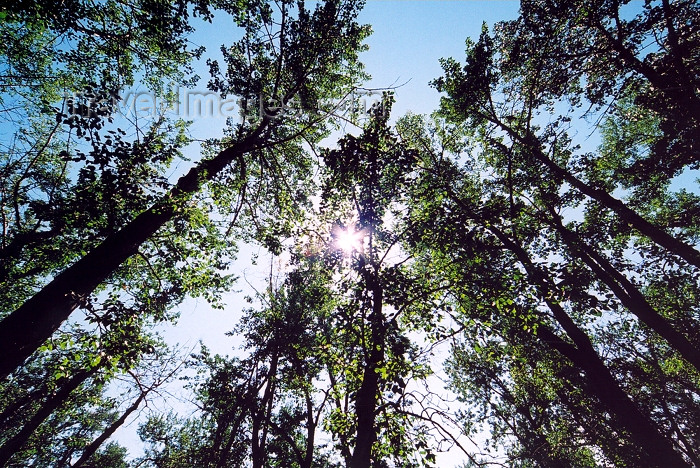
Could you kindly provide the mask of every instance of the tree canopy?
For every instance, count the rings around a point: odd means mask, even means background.
[[[700,194],[696,177],[700,115],[700,6],[691,0],[521,0],[518,18],[483,27],[480,36],[466,39],[465,56],[441,59],[442,73],[429,84],[442,95],[432,115],[392,115],[395,94],[389,87],[363,116],[353,99],[367,91],[362,55],[371,26],[360,24],[361,1],[75,0],[64,2],[18,2],[0,9],[1,48],[0,119],[0,467],[221,467],[373,468],[442,466],[445,452],[464,467],[700,466]],[[165,104],[177,103],[172,84],[195,91],[203,83],[220,100],[235,99],[240,119],[220,120],[222,138],[196,135],[195,126],[167,107],[146,118],[120,113],[127,90],[140,85]],[[180,350],[158,332],[164,322],[177,327],[179,307],[195,296],[242,317],[230,334],[244,344],[233,355],[218,355],[203,341],[197,350]],[[224,300],[242,273],[233,267],[240,247],[251,245],[268,252],[269,269],[244,308]],[[190,41],[198,26],[225,19],[232,28],[218,53]],[[137,419],[141,447],[119,445],[118,429]],[[178,411],[169,389],[180,382],[190,411]]]

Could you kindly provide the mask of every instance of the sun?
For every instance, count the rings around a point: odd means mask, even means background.
[[[352,228],[348,228],[346,229],[338,229],[336,237],[336,246],[348,254],[362,249],[362,231],[356,231]]]

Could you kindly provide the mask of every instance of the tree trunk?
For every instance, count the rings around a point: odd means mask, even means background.
[[[313,468],[314,455],[315,437],[316,425],[313,408],[313,403],[308,388],[305,388],[305,396],[307,415],[307,434],[306,449],[304,455],[304,459],[301,468]]]
[[[641,412],[619,385],[593,348],[580,348],[564,341],[543,324],[537,328],[537,336],[545,343],[565,356],[585,372],[590,391],[595,395],[639,449],[647,454],[646,462],[647,466],[659,468],[691,468],[690,464],[686,463],[682,456],[673,448],[673,444],[659,432],[655,424]]]
[[[213,178],[236,159],[255,147],[259,137],[270,121],[265,117],[261,124],[248,136],[229,148],[222,151],[215,157],[200,163],[179,179],[176,185],[162,199],[118,231],[108,237],[94,249],[55,277],[52,281],[0,322],[0,379],[5,377],[24,362],[29,355],[42,345],[83,301],[128,258],[137,252],[138,247],[174,216],[180,203],[189,196],[199,190],[203,183]]]
[[[376,416],[377,397],[379,390],[379,378],[377,370],[384,359],[384,343],[385,327],[382,313],[383,293],[375,274],[371,284],[373,304],[369,320],[371,328],[371,339],[368,360],[365,364],[362,383],[357,395],[355,406],[357,421],[356,441],[349,468],[369,468],[372,460],[372,446],[377,439]]]
[[[624,222],[654,242],[682,258],[690,264],[700,268],[700,251],[674,237],[662,229],[652,224],[626,205],[626,204],[610,195],[607,191],[593,187],[585,183],[547,157],[540,149],[538,140],[533,135],[525,139],[510,129],[509,134],[532,150],[534,157],[548,167],[554,175],[562,179],[583,193],[617,214]]]
[[[272,413],[276,383],[279,357],[276,350],[271,357],[270,366],[267,375],[267,383],[263,397],[260,403],[260,409],[251,413],[253,420],[251,443],[252,468],[264,468],[266,459],[266,445],[268,428]]]
[[[77,468],[82,466],[99,448],[118,428],[122,426],[130,414],[137,410],[139,406],[146,396],[146,392],[142,392],[139,396],[125,411],[117,420],[113,423],[98,437],[89,445],[86,447],[81,456],[72,466],[72,468]]]
[[[12,456],[26,443],[37,428],[57,409],[62,405],[69,395],[92,375],[97,372],[98,366],[88,370],[79,372],[75,374],[62,386],[58,390],[53,396],[48,399],[34,415],[24,425],[17,434],[7,441],[0,448],[0,466],[4,466]]]
[[[670,346],[677,350],[691,365],[700,371],[700,351],[689,341],[687,337],[677,330],[649,304],[643,294],[623,275],[618,271],[601,255],[596,252],[574,233],[562,225],[556,214],[551,213],[553,226],[560,234],[572,254],[582,260],[596,275],[601,280],[612,290],[624,306],[641,321],[648,326],[666,340]]]
[[[234,423],[230,425],[230,429],[227,427],[223,421],[217,421],[217,425],[224,427],[224,432],[228,432],[228,439],[223,449],[219,450],[218,459],[216,467],[219,468],[225,468],[230,465],[228,458],[230,455],[231,449],[239,432],[240,427],[248,411],[245,407],[241,407]],[[245,405],[250,406],[251,402],[246,402]],[[224,419],[228,421],[229,417]]]
[[[690,468],[679,453],[675,451],[671,442],[659,432],[654,422],[645,416],[621,388],[595,350],[587,334],[579,328],[562,307],[551,299],[553,291],[544,273],[533,264],[524,249],[510,239],[501,231],[494,227],[488,228],[515,255],[525,268],[528,276],[539,289],[556,320],[573,341],[574,345],[568,344],[543,324],[539,324],[536,332],[538,337],[548,345],[562,354],[585,372],[591,391],[615,418],[638,447],[648,455],[648,465],[660,468]]]
[[[524,136],[494,116],[482,114],[482,116],[503,129],[514,140],[531,150],[533,156],[544,165],[558,178],[565,181],[587,196],[597,201],[602,205],[614,212],[627,224],[654,242],[683,259],[690,264],[700,268],[700,251],[693,247],[674,237],[662,229],[652,224],[626,205],[626,204],[610,195],[607,191],[593,187],[580,180],[567,170],[548,158],[541,148],[540,142],[534,134],[528,134]]]

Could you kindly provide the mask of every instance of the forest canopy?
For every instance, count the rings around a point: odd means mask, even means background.
[[[581,467],[700,467],[700,150],[700,4],[691,0],[521,0],[517,17],[486,25],[466,42],[464,54],[440,59],[441,73],[421,85],[440,93],[440,103],[428,114],[391,112],[401,99],[401,83],[372,88],[363,60],[373,25],[362,23],[363,1],[221,0],[39,1],[0,6],[0,386],[0,467],[200,468]],[[215,329],[231,341],[231,354],[216,353],[207,341],[188,349],[173,343],[162,329],[178,329],[178,316],[197,298],[239,319],[232,330]],[[213,99],[197,108],[231,111],[202,126],[196,116],[181,115],[180,91]],[[227,300],[246,278],[242,260],[263,273],[244,304]],[[193,39],[208,26],[227,42],[203,46]],[[120,436],[129,425],[138,443]]]

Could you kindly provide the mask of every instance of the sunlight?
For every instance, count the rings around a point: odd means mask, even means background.
[[[336,241],[336,245],[346,253],[350,253],[361,250],[362,246],[362,231],[356,231],[352,228],[348,228],[346,229],[339,229],[337,234]]]

